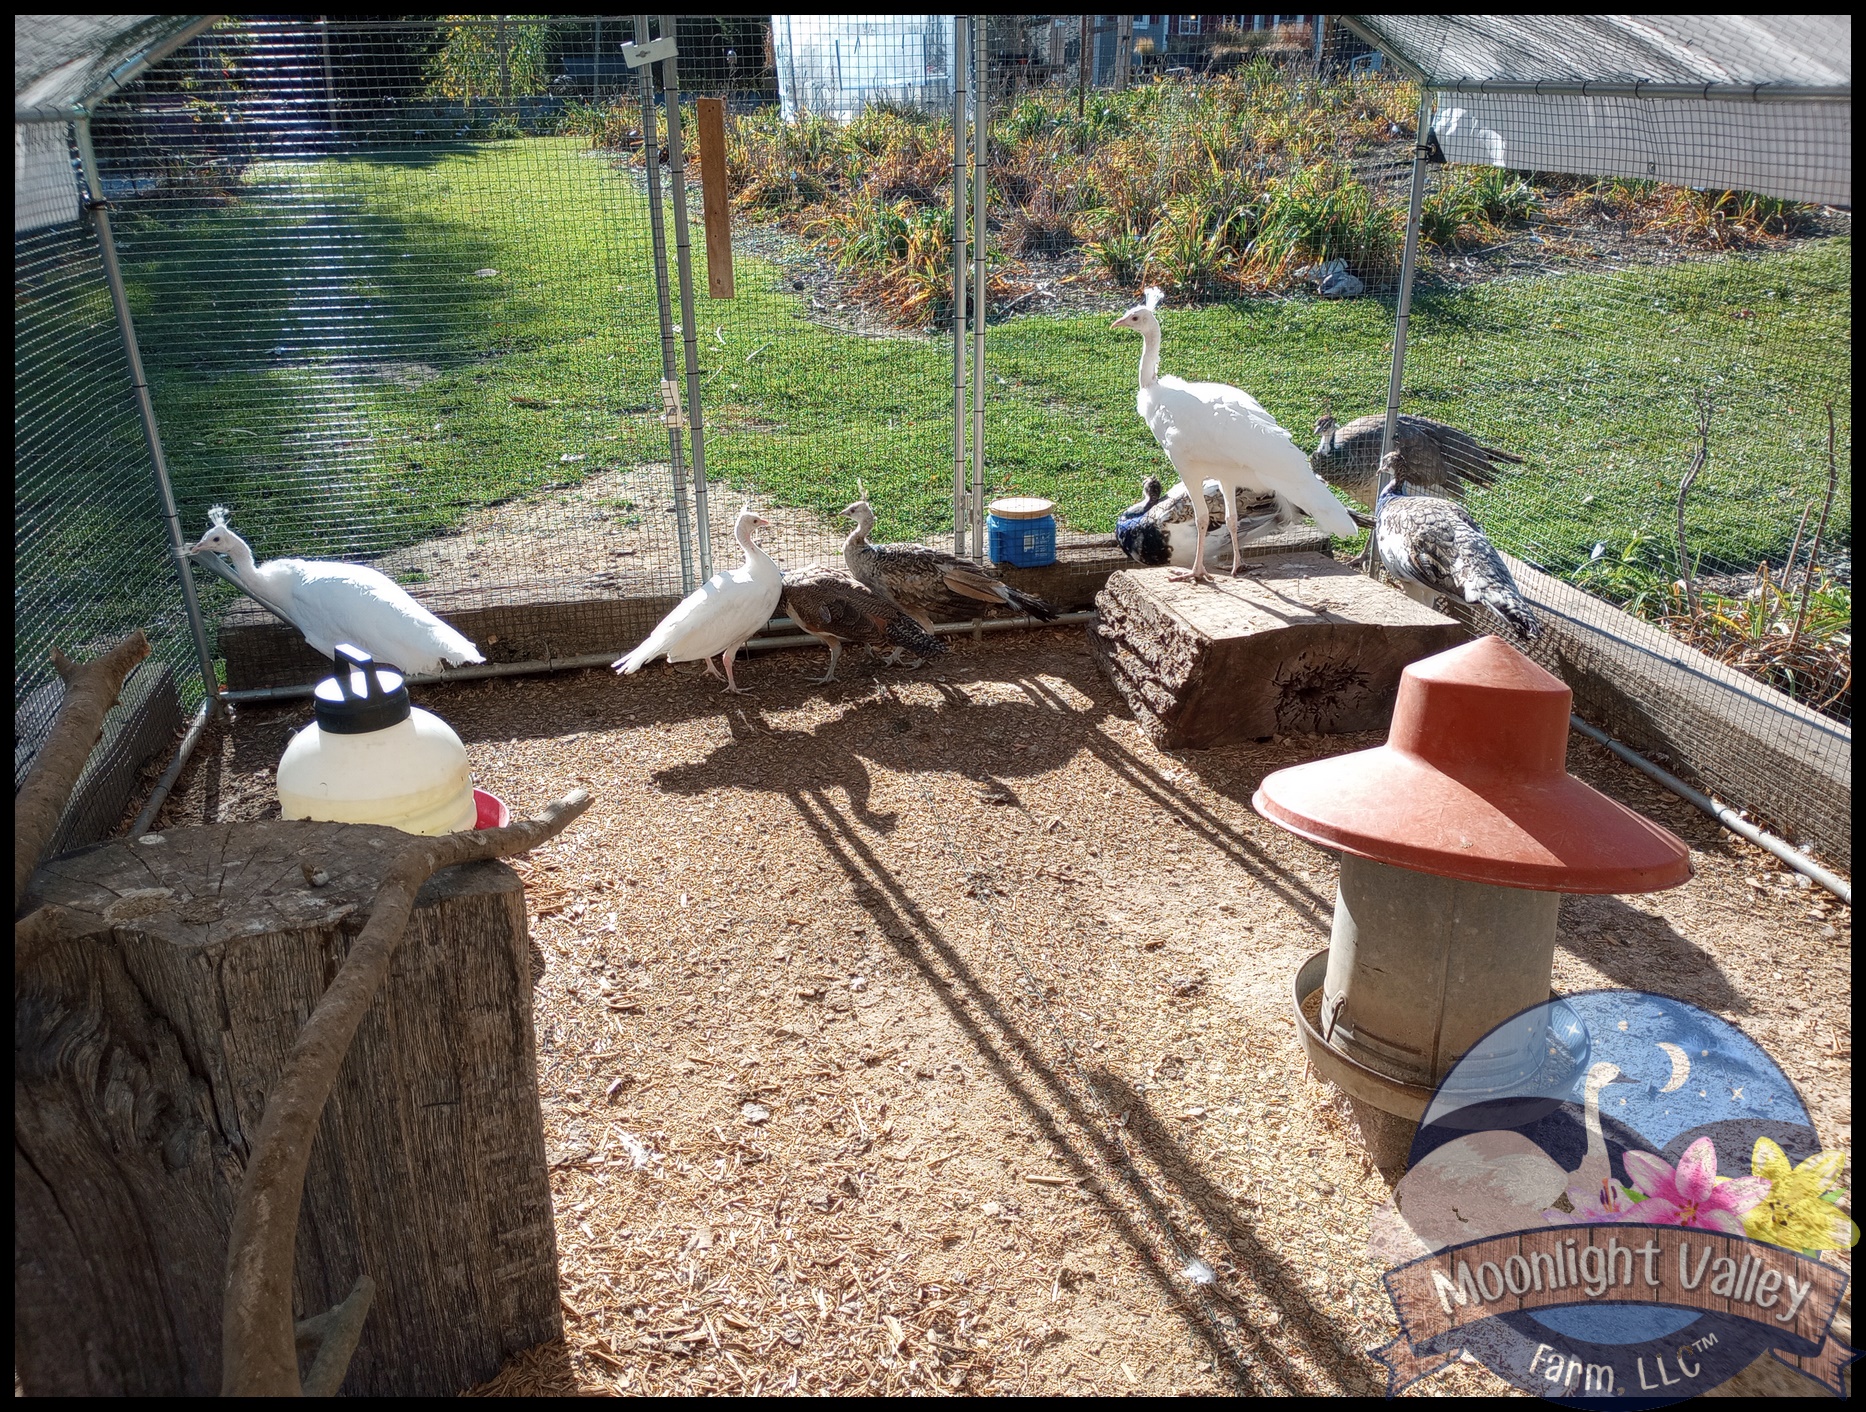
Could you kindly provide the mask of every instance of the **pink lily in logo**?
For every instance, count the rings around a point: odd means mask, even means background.
[[[1688,1146],[1675,1169],[1654,1154],[1627,1151],[1624,1163],[1635,1187],[1649,1199],[1639,1204],[1635,1219],[1643,1222],[1717,1231],[1736,1236],[1746,1235],[1742,1217],[1766,1197],[1769,1183],[1759,1178],[1718,1179],[1714,1146],[1708,1137],[1701,1137]]]
[[[1553,1208],[1543,1211],[1544,1220],[1552,1224],[1613,1223],[1637,1222],[1646,1219],[1641,1213],[1647,1203],[1636,1203],[1624,1189],[1609,1177],[1602,1180],[1597,1191],[1591,1192],[1581,1187],[1571,1187],[1566,1191],[1572,1207],[1572,1213]]]

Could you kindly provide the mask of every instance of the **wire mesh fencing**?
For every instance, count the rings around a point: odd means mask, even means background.
[[[1469,497],[1469,507],[1498,545],[1549,578],[1540,588],[1567,621],[1543,651],[1572,680],[1613,679],[1621,690],[1620,731],[1796,840],[1812,840],[1831,856],[1850,857],[1850,215],[1830,207],[1714,186],[1701,189],[1609,173],[1556,173],[1487,166],[1469,141],[1469,98],[1438,94],[1434,124],[1454,162],[1429,167],[1424,231],[1433,258],[1416,295],[1405,367],[1404,410],[1453,424],[1525,458]],[[1598,117],[1533,96],[1485,99],[1515,153],[1601,153]],[[1615,101],[1611,122],[1690,150],[1712,146],[1677,98]],[[1827,162],[1815,127],[1799,150],[1779,137],[1768,180],[1786,190]]]
[[[550,64],[549,26],[514,22],[270,21],[226,21],[164,62],[98,117],[94,136],[185,526],[205,528],[210,505],[225,505],[259,557],[364,558],[449,607],[550,588],[569,598],[608,591],[665,592],[682,584],[658,380],[659,332],[641,186],[612,155],[557,134],[574,101]],[[586,75],[596,94],[625,83],[619,64]],[[225,611],[231,590],[212,585],[209,610]]]
[[[126,695],[140,702],[155,668],[166,668],[186,706],[202,700],[200,673],[165,532],[148,448],[136,413],[132,379],[106,284],[94,226],[80,211],[70,124],[45,123],[19,129],[32,154],[16,190],[15,310],[15,758],[17,787],[43,739],[64,692],[49,659],[53,646],[79,661],[93,656],[140,628],[152,643],[152,660]],[[173,709],[163,707],[160,735],[166,741]],[[142,756],[118,764],[133,773]]]
[[[173,54],[99,112],[95,136],[186,529],[224,503],[261,558],[290,554],[374,561],[444,613],[546,602],[579,642],[617,631],[616,603],[660,606],[735,555],[731,519],[746,500],[777,523],[766,543],[788,568],[836,557],[846,503],[866,491],[889,539],[947,537],[971,456],[956,457],[955,416],[977,448],[978,502],[1009,492],[1050,497],[1066,529],[1104,531],[1166,461],[1133,409],[1139,343],[1107,323],[1152,284],[1165,289],[1163,371],[1245,387],[1307,448],[1385,410],[1421,92],[1379,52],[1327,17],[915,16],[679,17],[674,56],[638,68],[634,17],[227,20]],[[1660,183],[1658,178],[1486,166],[1452,95],[1428,93],[1429,150],[1402,410],[1451,424],[1504,454],[1465,502],[1501,547],[1579,596],[1574,612],[1645,661],[1617,607],[1795,701],[1778,745],[1824,758],[1850,747],[1850,213],[1803,200]],[[75,350],[109,312],[21,243],[22,269]],[[1619,120],[1665,152],[1705,147],[1659,100],[1639,100]],[[151,530],[125,590],[161,612],[160,535]],[[140,526],[138,450],[126,442],[108,512]],[[95,452],[61,444],[56,417],[45,422],[21,468]],[[702,195],[708,163],[724,170],[730,247]],[[987,324],[982,367],[955,360],[955,326]],[[1792,825],[1807,798],[1736,802]],[[1512,142],[1575,114],[1530,105]],[[1780,173],[1799,159],[1774,139],[1747,159]],[[121,372],[43,373],[63,393]],[[32,511],[32,545],[50,544],[59,516]],[[209,612],[238,617],[229,589],[207,583]],[[80,576],[35,546],[47,584]],[[509,642],[481,644],[494,660],[542,655]],[[1829,497],[1828,403],[1837,421]]]

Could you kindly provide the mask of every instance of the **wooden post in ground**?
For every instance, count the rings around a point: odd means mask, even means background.
[[[696,100],[699,150],[709,297],[719,299],[734,297],[735,290],[730,220],[729,187],[726,160],[725,103],[723,99],[702,97]]]
[[[34,876],[29,902],[61,906],[74,925],[16,968],[16,1370],[26,1393],[208,1395],[220,1388],[223,1291],[231,1216],[268,1094],[302,1025],[344,960],[387,869],[411,840],[390,828],[276,821],[169,831],[48,863]],[[510,1354],[561,1334],[554,1237],[538,1100],[523,887],[503,863],[451,867],[424,885],[387,981],[359,1028],[317,1131],[298,1229],[293,1300],[298,1318],[324,1314],[368,1274],[378,1289],[342,1389],[357,1395],[453,1394],[492,1375]]]

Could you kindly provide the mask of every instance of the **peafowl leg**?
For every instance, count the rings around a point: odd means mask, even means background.
[[[1206,571],[1204,561],[1204,534],[1195,534],[1195,551],[1194,564],[1190,570],[1170,570],[1168,577],[1171,581],[1190,581],[1208,583],[1213,582],[1211,575]],[[1182,476],[1182,484],[1186,485],[1195,505],[1202,504],[1203,498],[1202,478],[1196,482],[1189,482]]]
[[[1236,506],[1236,487],[1228,481],[1223,481],[1221,486],[1232,555],[1232,577],[1238,576],[1242,567]]]
[[[721,679],[721,674],[719,670],[715,665],[713,658],[709,656],[703,660],[707,674],[717,679]]]
[[[721,657],[727,683],[726,692],[732,694],[750,694],[749,689],[737,688],[733,674],[733,661],[739,647],[735,645],[724,652]]]
[[[807,678],[812,684],[826,684],[836,681],[836,668],[841,648],[841,640],[832,638],[828,640],[830,655],[828,670],[823,676]]]

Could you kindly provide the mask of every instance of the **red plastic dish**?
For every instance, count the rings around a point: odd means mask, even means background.
[[[507,826],[511,821],[510,809],[503,801],[485,791],[475,788],[473,794],[477,812],[474,828],[480,830]]]

